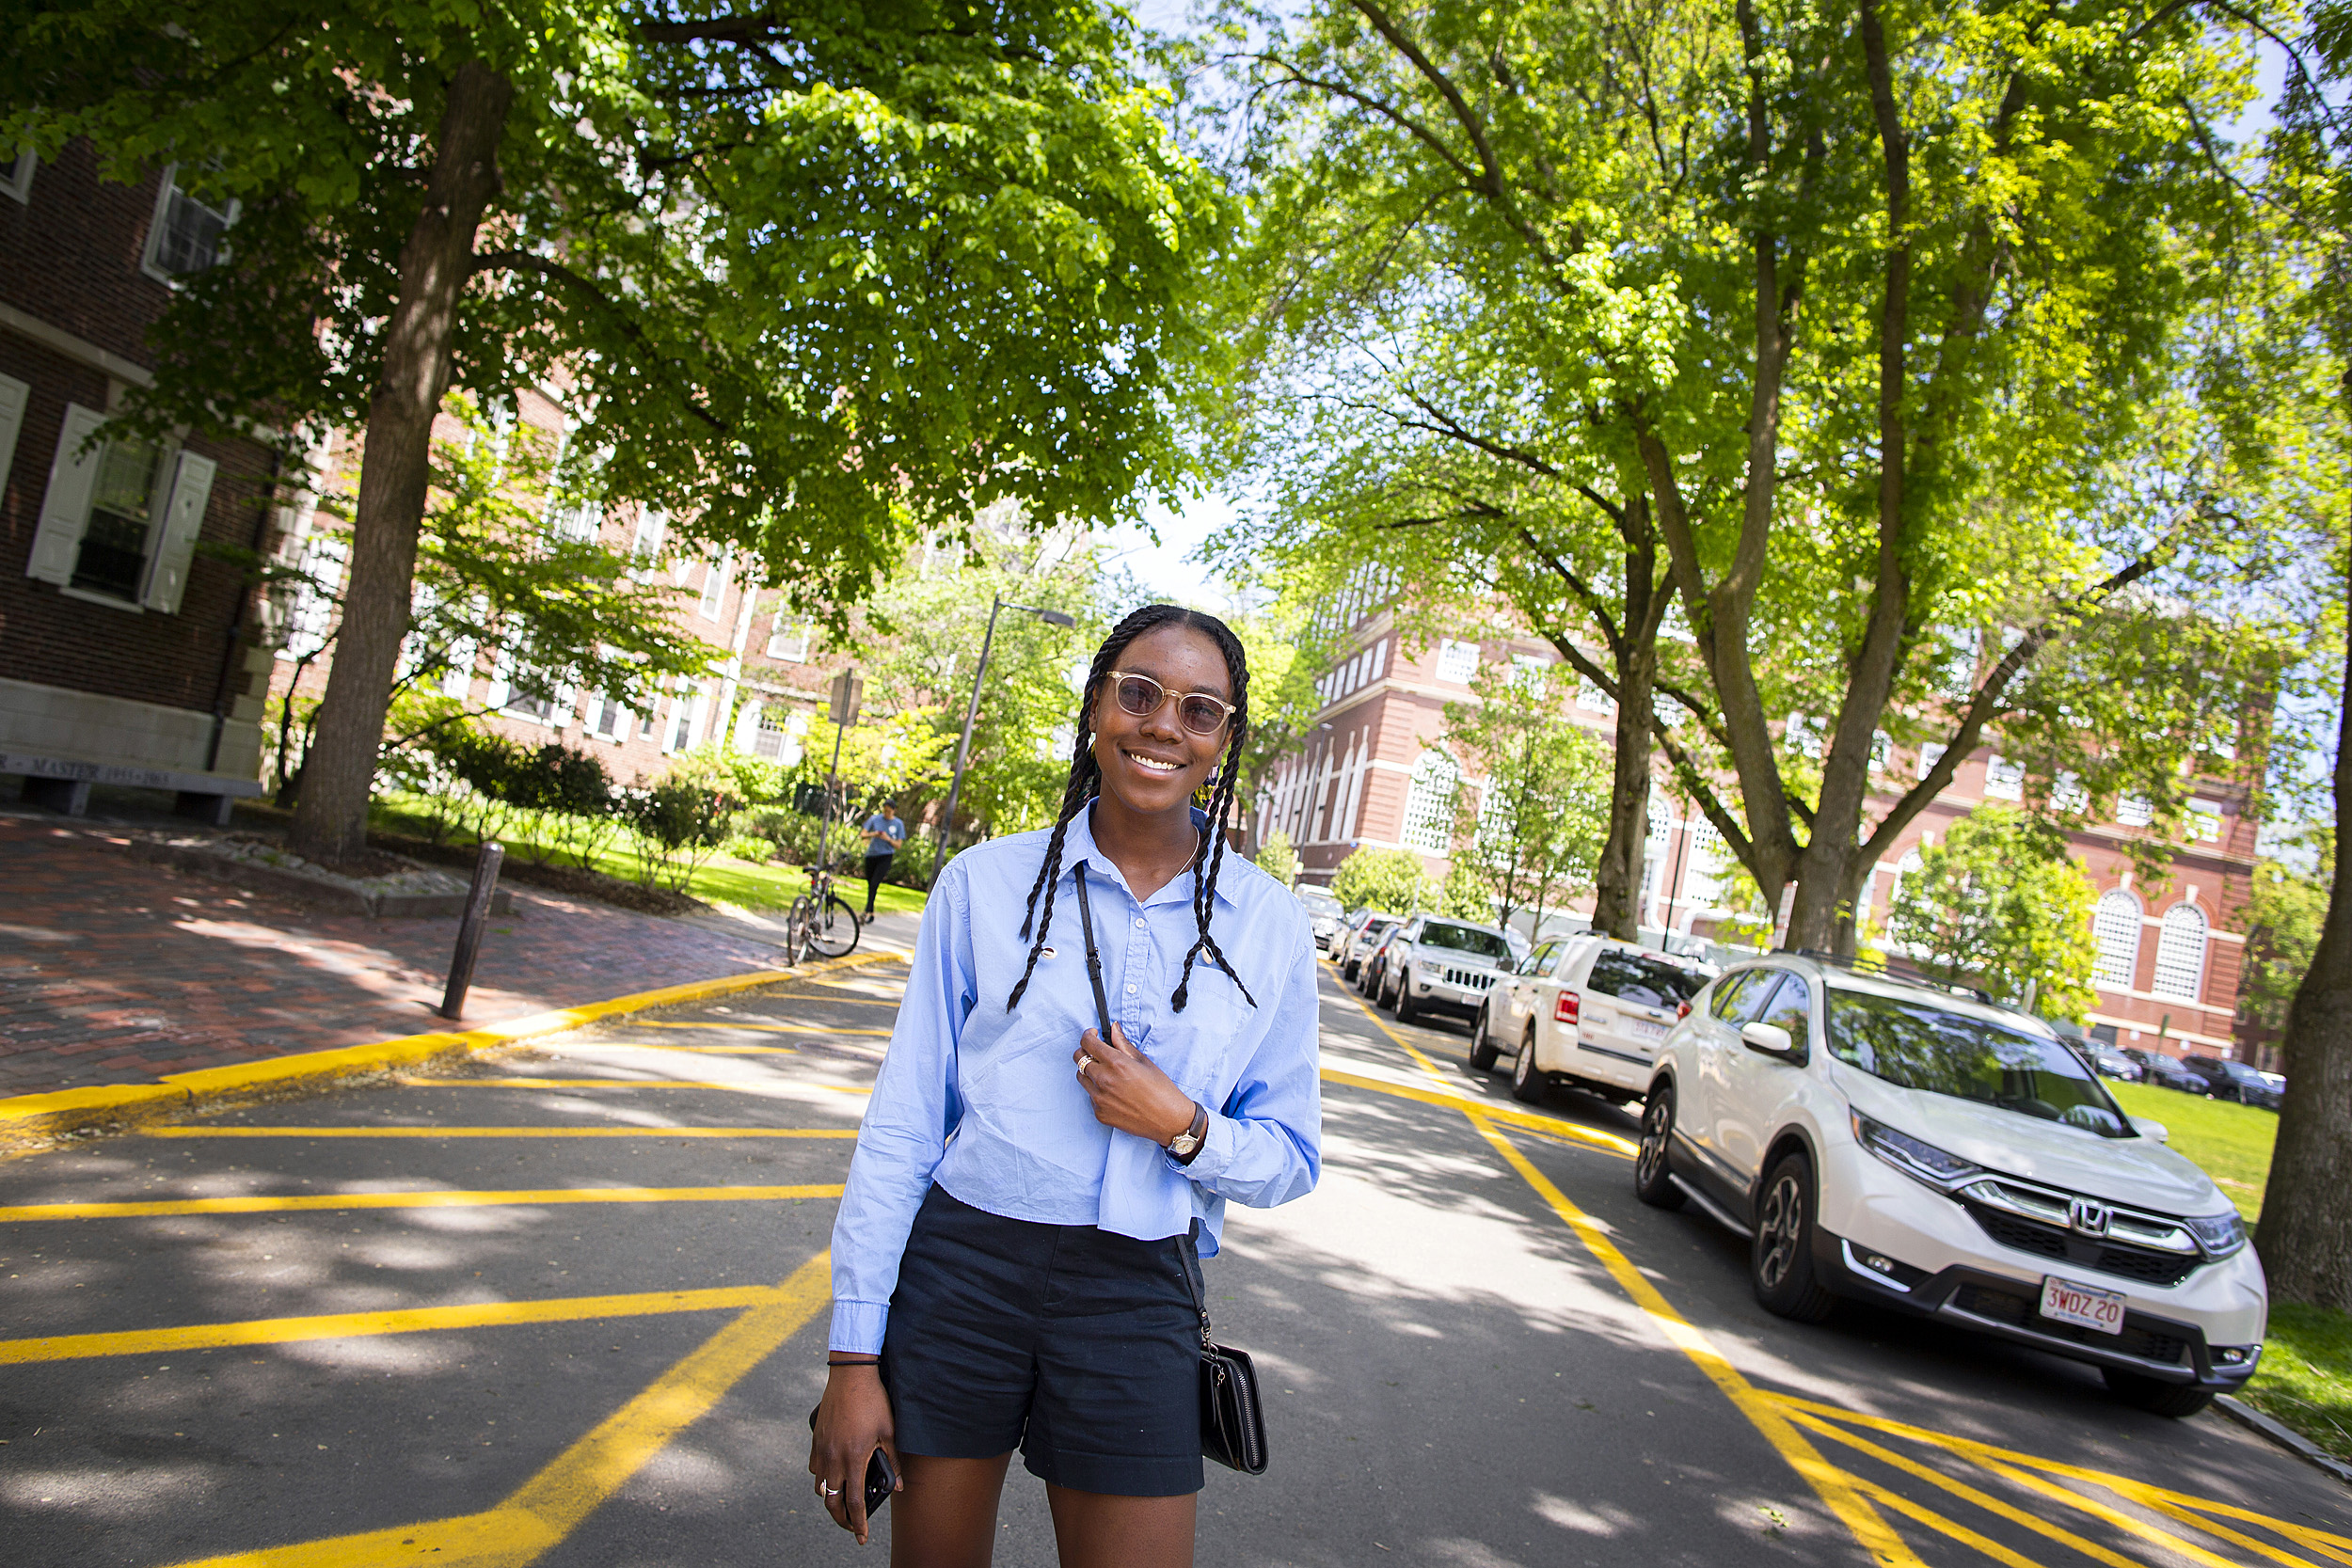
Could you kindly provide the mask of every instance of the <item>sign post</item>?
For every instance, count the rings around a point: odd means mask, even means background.
[[[836,727],[835,742],[829,769],[827,788],[827,804],[821,826],[818,871],[821,874],[829,865],[829,846],[832,806],[837,785],[838,763],[845,731],[856,722],[862,697],[863,681],[853,667],[843,671],[831,682],[829,716]]]

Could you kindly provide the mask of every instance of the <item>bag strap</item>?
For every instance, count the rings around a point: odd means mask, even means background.
[[[1073,868],[1076,879],[1076,891],[1084,937],[1085,958],[1098,1016],[1098,1033],[1107,1044],[1110,1038],[1111,1022],[1104,982],[1104,964],[1097,945],[1091,918],[1088,884],[1089,863],[1082,859]]]
[[[1177,1238],[1181,1267],[1200,1317],[1201,1343],[1205,1351],[1211,1344],[1211,1321],[1205,1302],[1205,1287],[1196,1242],[1202,1223],[1196,1215],[1191,1222],[1186,1233]]]

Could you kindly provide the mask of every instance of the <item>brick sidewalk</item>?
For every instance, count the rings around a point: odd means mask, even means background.
[[[104,829],[13,815],[0,818],[0,1097],[97,1085],[151,1083],[168,1073],[428,1032],[442,1026],[437,1008],[457,927],[455,918],[380,920],[321,912],[289,899],[242,893],[228,881],[167,870],[103,846]],[[511,884],[516,912],[493,922],[482,950],[465,1016],[468,1025],[775,965],[776,950],[756,941]]]

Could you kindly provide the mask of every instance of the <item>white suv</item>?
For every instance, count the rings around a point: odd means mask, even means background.
[[[2267,1320],[2266,1283],[2236,1212],[2206,1174],[2164,1146],[2160,1124],[2126,1117],[2085,1062],[2036,1018],[1936,989],[1778,953],[1720,975],[1664,1041],[1645,1105],[1634,1182],[1643,1202],[1673,1210],[1689,1198],[1751,1239],[1751,1280],[1759,1302],[1781,1316],[1819,1322],[1842,1295],[1914,1312],[2098,1366],[2118,1397],[2166,1416],[2189,1416],[2253,1374]]]
[[[1645,1095],[1654,1075],[1655,1058],[1668,1033],[1716,971],[1707,965],[1586,932],[1539,943],[1506,979],[1498,979],[1474,1022],[1467,1060],[1476,1070],[1489,1070],[1502,1052],[1513,1053],[1512,1093],[1522,1102],[1538,1103],[1551,1082],[1565,1082],[1620,1105]]]
[[[1389,939],[1377,972],[1375,1005],[1392,1007],[1400,1023],[1432,1012],[1472,1019],[1484,1005],[1488,989],[1513,965],[1516,957],[1504,932],[1497,927],[1438,916],[1417,915]]]

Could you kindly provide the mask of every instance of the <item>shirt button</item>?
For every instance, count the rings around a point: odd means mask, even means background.
[[[1125,988],[1125,992],[1131,995],[1136,993],[1136,988],[1134,984],[1128,984]]]
[[[1137,928],[1145,928],[1148,925],[1148,920],[1144,917],[1138,916],[1135,923]]]

